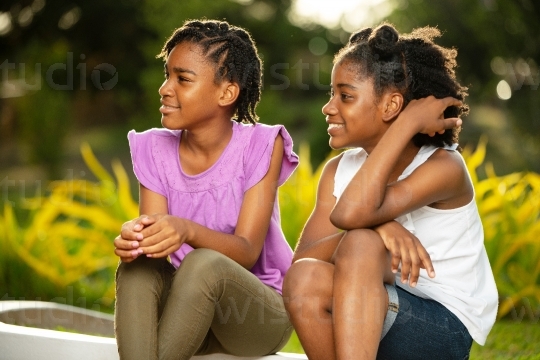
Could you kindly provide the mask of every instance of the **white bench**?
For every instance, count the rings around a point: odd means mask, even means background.
[[[0,301],[0,358],[6,360],[25,360],[29,359],[38,360],[60,359],[67,360],[119,360],[114,335],[113,316],[95,311],[54,303],[35,301]],[[260,357],[246,357],[242,358],[223,354],[216,354],[194,357],[194,360],[254,360],[259,359],[268,360],[307,359],[306,355],[285,353],[279,353],[275,355]],[[58,327],[76,331],[79,333],[57,331]]]

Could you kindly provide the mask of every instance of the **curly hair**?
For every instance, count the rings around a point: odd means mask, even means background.
[[[208,20],[187,20],[181,28],[176,29],[164,45],[157,57],[162,58],[166,61],[170,53],[175,46],[185,41],[200,45],[204,55],[216,65],[215,82],[219,83],[225,79],[237,83],[240,88],[239,96],[234,106],[234,113],[236,122],[248,122],[254,124],[259,120],[255,110],[257,105],[260,100],[262,72],[262,63],[251,35],[245,30],[239,27],[233,26],[224,21]]]
[[[374,29],[367,28],[352,34],[347,44],[335,55],[334,64],[345,61],[360,65],[356,68],[361,76],[365,76],[373,80],[375,93],[378,98],[387,90],[397,90],[404,96],[403,109],[412,99],[418,99],[432,95],[437,98],[442,98],[451,96],[463,102],[467,95],[467,88],[460,85],[456,79],[455,72],[457,51],[434,44],[433,39],[441,35],[437,28],[429,27],[424,27],[413,30],[410,34],[399,34],[392,24],[384,23]],[[433,145],[440,147],[458,142],[460,128],[454,128],[431,137],[426,134],[417,134],[413,137],[413,141],[416,146]],[[453,105],[444,111],[444,117],[456,117],[468,114],[469,108],[466,104],[459,107]]]

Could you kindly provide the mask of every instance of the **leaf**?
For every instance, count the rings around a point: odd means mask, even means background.
[[[87,142],[82,142],[80,149],[81,153],[85,162],[88,167],[97,178],[102,181],[114,182],[113,179],[107,171],[103,167],[99,162],[93,153]]]

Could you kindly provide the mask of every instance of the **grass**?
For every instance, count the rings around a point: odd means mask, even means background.
[[[519,359],[523,360],[527,359],[540,359],[540,323],[537,318],[536,321],[521,321],[501,320],[496,323],[488,337],[486,344],[482,347],[475,343],[472,348],[471,353],[471,360],[489,359],[493,360],[514,359]]]
[[[508,359],[517,360],[527,360],[540,359],[540,323],[538,320],[534,321],[522,321],[500,320],[496,322],[484,346],[473,343],[470,360],[482,360],[486,359],[495,360],[504,360]],[[281,352],[302,353],[304,352],[296,334],[295,332]]]

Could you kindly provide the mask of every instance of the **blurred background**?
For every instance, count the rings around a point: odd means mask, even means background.
[[[372,0],[348,1],[269,0],[199,1],[134,0],[130,1],[3,0],[0,6],[0,180],[7,176],[16,181],[56,179],[66,176],[66,168],[76,169],[80,158],[78,148],[82,140],[88,141],[99,157],[125,156],[127,150],[126,131],[132,128],[139,130],[160,126],[158,87],[162,81],[162,61],[155,58],[166,38],[187,19],[206,17],[226,20],[251,31],[265,63],[263,96],[258,111],[262,122],[285,124],[292,132],[297,144],[304,140],[311,144],[313,164],[321,161],[329,151],[321,107],[326,102],[333,55],[348,39],[351,32],[387,20],[394,23],[403,33],[424,25],[437,26],[443,33],[438,43],[458,49],[458,75],[461,83],[469,87],[471,114],[465,121],[462,144],[476,143],[482,133],[488,136],[488,159],[493,159],[497,173],[525,170],[539,171],[540,121],[539,83],[540,43],[540,4],[532,0],[474,0],[470,1]]]
[[[115,260],[110,243],[122,222],[137,215],[137,195],[126,136],[128,129],[143,130],[160,125],[158,88],[163,80],[163,62],[155,57],[171,32],[189,18],[222,19],[251,31],[264,62],[264,91],[257,111],[263,123],[287,125],[305,164],[281,196],[283,212],[291,211],[291,224],[283,224],[292,247],[311,208],[318,167],[330,152],[324,119],[320,109],[327,102],[333,54],[345,44],[353,31],[385,21],[393,23],[403,34],[424,25],[436,26],[444,33],[437,43],[458,49],[458,79],[469,88],[470,115],[465,119],[460,144],[470,149],[469,167],[478,175],[477,200],[496,196],[499,205],[485,209],[486,245],[493,267],[501,273],[497,281],[505,312],[499,316],[529,317],[537,322],[540,315],[539,217],[540,185],[540,107],[540,3],[535,0],[472,0],[468,1],[378,0],[226,0],[212,1],[118,0],[2,0],[0,7],[0,294],[1,298],[56,301],[113,312]]]

